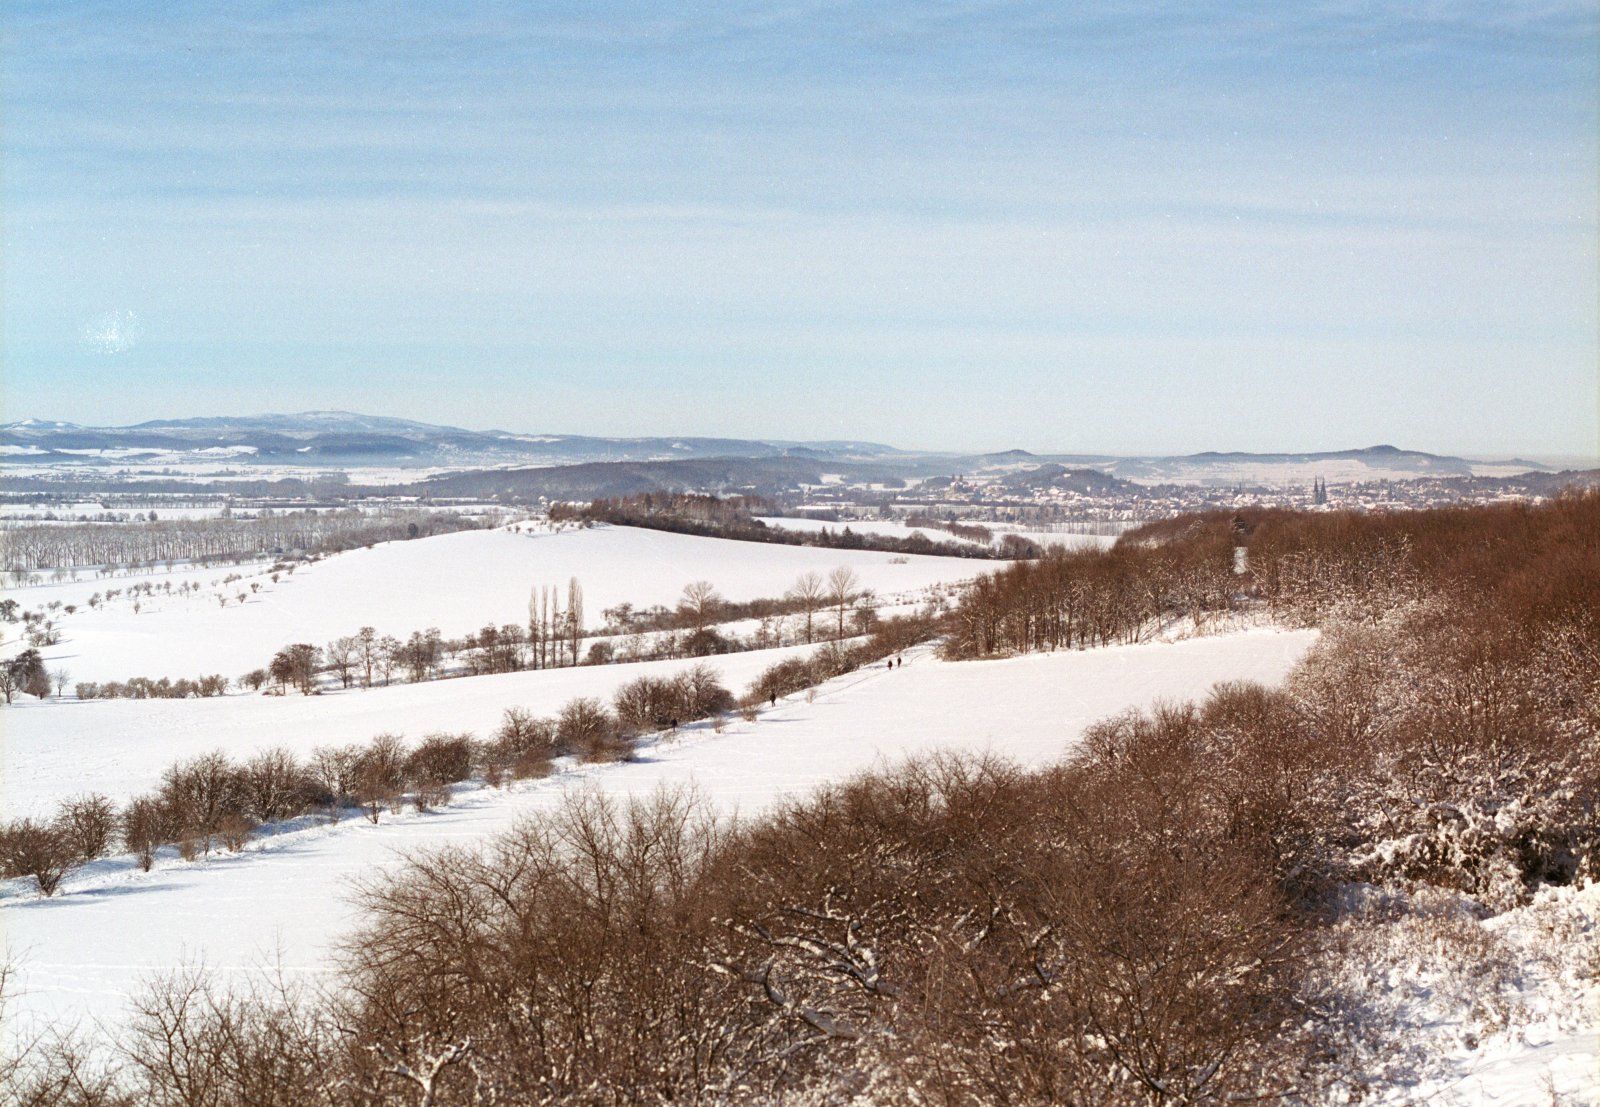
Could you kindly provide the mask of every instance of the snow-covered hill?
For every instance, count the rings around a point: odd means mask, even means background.
[[[142,601],[136,613],[127,595],[94,611],[82,606],[92,592],[127,585],[123,578],[39,586],[11,593],[24,608],[38,608],[55,599],[80,606],[78,612],[60,617],[65,639],[44,651],[50,669],[65,668],[74,681],[122,680],[134,676],[180,678],[216,672],[232,678],[268,662],[273,652],[292,642],[324,643],[368,625],[402,637],[434,625],[449,637],[491,624],[526,623],[530,589],[547,585],[564,589],[573,577],[583,586],[589,625],[597,624],[603,609],[626,601],[639,608],[677,602],[686,583],[706,579],[731,601],[781,595],[801,573],[847,566],[879,596],[914,596],[927,589],[995,570],[1000,562],[749,543],[622,527],[597,527],[556,532],[547,529],[471,531],[385,544],[328,558],[271,581],[259,574],[217,589],[209,584],[227,572],[191,571],[180,578],[206,582],[204,589],[184,595],[162,593]]]
[[[17,960],[19,995],[12,1033],[45,1019],[60,1028],[101,1023],[113,1032],[125,999],[151,974],[199,964],[235,980],[280,970],[293,979],[326,973],[334,943],[356,923],[346,899],[353,882],[392,866],[410,849],[480,840],[531,813],[548,810],[573,786],[632,796],[663,786],[690,785],[719,811],[750,813],[887,761],[940,749],[992,751],[1035,766],[1059,758],[1088,724],[1122,709],[1202,695],[1215,682],[1227,679],[1279,680],[1313,640],[1312,632],[1257,631],[1212,638],[984,662],[942,663],[923,653],[892,673],[878,667],[841,677],[821,688],[813,703],[797,696],[749,723],[735,721],[720,736],[703,724],[648,750],[637,763],[582,768],[503,791],[468,789],[448,808],[427,814],[311,828],[256,842],[239,855],[216,856],[192,864],[170,859],[143,875],[121,860],[99,862],[70,880],[56,899],[35,899],[17,881],[7,887],[3,921],[7,955]],[[553,670],[510,678],[478,678],[355,694],[350,701],[374,704],[374,726],[415,709],[433,725],[461,707],[457,730],[519,702],[544,702],[537,686],[549,681],[548,699],[558,699],[583,672]],[[41,791],[115,786],[120,765],[131,778],[147,776],[159,721],[143,729],[110,725],[79,740],[103,745],[93,762],[55,754],[43,723],[12,752],[8,738],[8,770]],[[351,737],[357,720],[328,721],[308,714],[297,722],[282,718],[283,739],[302,743]],[[590,671],[619,682],[641,666],[613,666]],[[206,712],[207,704],[186,700],[175,706]],[[746,654],[729,665],[754,664],[758,656]],[[442,700],[425,707],[413,696]],[[213,746],[229,740],[219,728]]]

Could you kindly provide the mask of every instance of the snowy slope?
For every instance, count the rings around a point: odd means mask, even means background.
[[[682,660],[528,671],[331,692],[316,697],[252,695],[179,700],[20,701],[5,711],[0,805],[9,817],[50,814],[65,797],[97,790],[120,802],[155,787],[163,771],[176,761],[221,748],[239,761],[262,749],[281,745],[303,756],[319,745],[364,741],[385,731],[413,740],[434,732],[489,734],[507,707],[526,707],[537,715],[552,715],[573,698],[591,696],[608,700],[619,686],[640,676],[667,677],[701,662],[717,670],[731,691],[742,692],[760,671],[783,658],[810,653],[813,647],[802,646]]]
[[[251,595],[252,577],[227,590],[247,597],[220,605],[210,590],[184,597],[165,595],[145,601],[137,614],[125,598],[98,610],[82,609],[61,620],[65,640],[45,650],[48,667],[66,669],[74,681],[121,680],[133,676],[186,678],[216,672],[232,678],[266,663],[275,650],[298,640],[319,645],[366,625],[400,636],[435,625],[450,637],[493,623],[526,623],[529,590],[546,584],[564,589],[572,577],[583,585],[589,624],[598,623],[601,610],[625,601],[639,607],[675,603],[687,582],[709,579],[727,599],[741,600],[782,594],[802,572],[848,566],[878,594],[919,593],[929,586],[967,579],[997,566],[983,561],[749,543],[619,527],[589,529],[461,532],[349,552],[306,566]],[[36,588],[16,597],[29,608],[56,596],[51,588]],[[96,589],[82,582],[58,587],[62,597]],[[211,569],[200,575],[208,581],[222,575]]]
[[[113,1027],[126,995],[154,972],[199,963],[240,980],[276,965],[287,975],[324,974],[333,943],[354,924],[345,898],[353,882],[396,863],[405,851],[450,842],[469,842],[507,828],[523,815],[551,808],[572,785],[637,795],[663,785],[691,784],[719,810],[753,813],[787,796],[906,755],[938,749],[993,750],[1032,765],[1057,759],[1089,723],[1127,707],[1202,695],[1216,681],[1238,678],[1278,681],[1314,639],[1311,632],[1257,631],[1210,638],[986,662],[942,663],[922,653],[891,673],[880,668],[843,676],[823,688],[813,704],[798,696],[748,724],[735,721],[721,736],[702,726],[651,750],[637,764],[585,767],[503,792],[469,788],[442,812],[300,830],[252,845],[245,853],[190,864],[164,860],[149,874],[134,873],[124,860],[103,862],[69,881],[61,897],[33,899],[15,882],[6,887],[3,921],[7,951],[18,962],[21,991],[13,1033],[46,1018],[61,1026],[99,1021]],[[118,731],[101,734],[114,761],[123,746]],[[73,774],[71,758],[55,762],[55,773]],[[39,778],[38,787],[63,787]]]

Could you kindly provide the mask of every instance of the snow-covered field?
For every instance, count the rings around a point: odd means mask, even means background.
[[[530,590],[546,584],[564,590],[572,577],[582,584],[591,625],[603,609],[625,601],[639,607],[675,603],[688,582],[708,579],[729,600],[781,595],[801,573],[847,566],[880,597],[910,598],[930,587],[967,579],[998,567],[987,561],[748,543],[623,527],[554,530],[531,527],[524,530],[468,531],[346,552],[300,568],[273,584],[258,576],[224,590],[228,602],[221,605],[211,589],[185,596],[163,594],[143,601],[137,614],[126,600],[91,611],[83,608],[62,618],[63,642],[44,651],[49,669],[65,668],[74,681],[122,680],[134,676],[179,678],[217,672],[232,678],[266,664],[274,651],[296,641],[321,645],[366,625],[401,637],[434,625],[451,637],[492,624],[526,623]],[[24,589],[15,596],[27,608],[55,599],[81,604],[83,596],[107,584],[82,582]],[[207,581],[237,570],[198,572]]]
[[[50,814],[62,798],[98,790],[120,803],[157,785],[163,771],[175,761],[220,749],[240,761],[260,750],[281,745],[303,756],[319,745],[364,741],[385,732],[413,740],[436,732],[489,734],[506,708],[525,707],[537,715],[552,715],[577,696],[609,699],[619,686],[641,676],[668,677],[699,663],[714,668],[730,691],[742,692],[761,670],[787,657],[808,654],[814,647],[800,646],[691,659],[539,670],[336,691],[313,697],[249,695],[201,699],[20,701],[6,710],[0,804],[9,817]]]
[[[833,780],[911,755],[941,749],[996,752],[1029,765],[1059,758],[1088,724],[1125,708],[1202,695],[1215,682],[1227,679],[1280,680],[1311,642],[1312,632],[1256,631],[1208,638],[984,662],[944,663],[921,651],[898,670],[870,669],[839,678],[820,689],[813,703],[797,696],[749,723],[735,720],[720,736],[703,724],[646,751],[638,763],[580,768],[503,791],[463,788],[449,808],[427,814],[307,827],[256,842],[239,855],[213,856],[193,864],[167,859],[145,875],[120,858],[97,863],[71,879],[55,899],[32,898],[17,881],[8,886],[3,918],[7,954],[17,962],[19,991],[11,1033],[47,1022],[59,1028],[104,1024],[112,1034],[126,997],[151,975],[183,965],[202,965],[231,979],[279,971],[291,977],[324,974],[334,942],[355,924],[346,897],[354,882],[394,865],[410,850],[452,842],[471,842],[505,829],[524,815],[550,809],[573,786],[632,796],[664,786],[691,785],[716,809],[749,814]],[[93,770],[98,786],[110,787],[120,763],[132,774],[148,773],[150,734],[110,727],[93,735],[107,747]],[[35,735],[14,768],[35,787],[59,792],[85,786],[77,758],[45,758],[44,733]],[[326,707],[480,688],[491,703],[451,727],[499,713],[498,677],[318,699]],[[528,674],[513,700],[537,701],[533,684],[589,677],[582,669]],[[320,731],[317,740],[351,737],[351,722]],[[309,742],[318,716],[309,716],[298,742]],[[205,710],[201,700],[174,706]]]

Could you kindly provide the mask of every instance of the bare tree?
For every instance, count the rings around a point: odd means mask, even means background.
[[[713,620],[722,600],[713,584],[709,581],[699,580],[685,586],[678,605],[679,609],[690,621],[696,631],[705,629]]]
[[[53,671],[52,676],[56,690],[57,699],[64,697],[65,691],[70,681],[70,676],[67,670],[60,667]]]
[[[850,607],[860,593],[860,579],[854,571],[846,566],[839,566],[828,575],[826,592],[830,605],[835,609],[837,620],[836,636],[842,639],[845,634],[845,620]]]
[[[584,611],[583,590],[577,579],[574,577],[569,580],[566,619],[569,643],[570,663],[575,666],[579,663],[579,650],[583,627]]]
[[[309,792],[307,777],[290,751],[281,747],[261,751],[245,764],[239,775],[239,784],[242,794],[242,806],[249,815],[260,823],[271,823],[299,814],[305,807]]]
[[[78,863],[88,862],[104,855],[116,833],[118,821],[116,810],[111,800],[103,794],[96,793],[70,798],[61,804],[54,824],[64,837]]]
[[[32,876],[40,893],[46,897],[54,895],[62,880],[75,863],[74,848],[59,827],[32,819],[22,819],[8,825],[0,833],[0,865],[7,875]]]
[[[797,578],[787,595],[801,609],[805,616],[805,640],[808,644],[814,641],[814,617],[817,610],[821,607],[826,591],[822,577],[816,571],[808,571]]]
[[[381,651],[380,640],[374,628],[370,626],[362,626],[356,636],[358,655],[363,675],[363,687],[371,687],[375,672],[381,659]]]
[[[361,765],[362,749],[355,744],[340,747],[322,746],[313,751],[308,768],[308,774],[314,786],[334,805],[338,805],[346,798],[354,794]]]
[[[339,677],[343,688],[349,688],[352,682],[353,672],[360,658],[360,642],[356,637],[344,636],[329,642],[324,651],[324,656],[328,665]]]
[[[393,635],[384,635],[378,643],[377,664],[383,683],[387,686],[391,681],[394,670],[399,663],[403,644]]]
[[[172,835],[172,815],[157,796],[145,796],[134,799],[127,805],[122,818],[122,837],[124,847],[134,855],[141,869],[147,871],[152,867],[157,849],[169,841]]]

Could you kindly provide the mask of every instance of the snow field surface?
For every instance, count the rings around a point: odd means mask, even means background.
[[[594,697],[608,701],[620,686],[641,676],[670,677],[701,663],[716,671],[727,688],[739,695],[762,670],[788,657],[808,655],[815,647],[799,646],[690,659],[545,669],[341,690],[318,695],[245,695],[198,699],[19,701],[6,711],[0,798],[9,817],[50,815],[62,799],[89,792],[104,793],[120,804],[157,786],[164,771],[175,762],[220,749],[239,762],[268,747],[286,747],[302,759],[318,746],[364,742],[380,733],[393,733],[413,742],[430,733],[471,733],[485,738],[497,727],[506,708],[524,707],[538,716],[552,716],[573,698]]]
[[[527,623],[530,590],[547,585],[564,592],[573,577],[583,586],[587,624],[598,625],[602,609],[625,602],[641,607],[676,604],[686,583],[708,579],[727,600],[743,600],[782,595],[802,573],[848,566],[878,596],[909,598],[927,589],[994,571],[1000,563],[958,558],[819,549],[697,537],[636,528],[599,526],[590,528],[468,531],[385,544],[331,556],[248,592],[254,576],[225,590],[231,597],[220,606],[211,589],[185,597],[163,595],[144,599],[137,614],[125,597],[96,611],[83,608],[60,620],[63,642],[43,650],[48,669],[66,668],[74,682],[124,680],[134,676],[181,678],[216,673],[232,678],[267,664],[274,652],[295,641],[320,645],[369,625],[400,638],[435,625],[447,636],[458,636],[488,624]],[[95,587],[80,583],[29,589],[23,606],[36,607],[54,587],[86,595],[123,582],[120,577]],[[198,572],[206,582],[238,570]]]
[[[411,851],[448,844],[477,844],[532,814],[550,811],[576,788],[622,797],[647,795],[658,787],[690,787],[719,813],[753,815],[856,773],[935,751],[995,753],[1034,767],[1060,759],[1089,724],[1127,708],[1203,696],[1218,680],[1280,681],[1314,639],[1314,632],[1253,631],[1214,637],[993,661],[940,662],[924,649],[910,654],[900,669],[870,667],[820,686],[814,700],[793,696],[750,723],[734,718],[721,734],[700,723],[643,750],[634,763],[583,766],[503,790],[463,785],[446,809],[385,818],[376,826],[354,817],[332,826],[304,822],[252,843],[240,854],[213,855],[194,864],[164,857],[150,873],[139,873],[125,857],[100,861],[68,879],[57,898],[39,899],[19,880],[4,886],[5,953],[17,964],[18,994],[7,1021],[14,1035],[45,1024],[115,1035],[127,998],[154,975],[184,966],[204,966],[225,981],[247,982],[280,973],[290,978],[326,975],[338,940],[359,924],[348,899],[354,885],[399,865]],[[148,773],[152,729],[136,739],[110,726],[98,735],[108,748],[97,772]],[[394,698],[498,687],[493,676],[312,700],[316,709]],[[49,769],[17,765],[38,787],[69,792],[83,787],[73,758],[57,758]],[[304,744],[345,739],[351,732],[319,721],[320,711],[306,706]],[[589,675],[580,669],[517,675],[554,681]],[[619,678],[643,666],[599,667],[588,672]],[[479,717],[495,718],[506,704],[497,696]],[[177,701],[178,708],[207,707],[204,701]],[[39,752],[43,734],[29,744]]]

